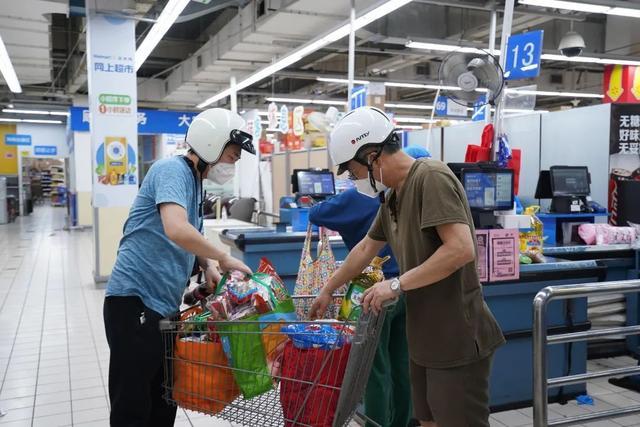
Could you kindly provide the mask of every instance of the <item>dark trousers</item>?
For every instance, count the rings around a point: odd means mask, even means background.
[[[167,403],[163,397],[163,372],[164,345],[158,326],[162,316],[146,307],[138,297],[106,297],[103,310],[106,335],[110,350],[109,383],[109,394],[111,405],[110,423],[112,427],[157,427],[174,426],[176,407]]]

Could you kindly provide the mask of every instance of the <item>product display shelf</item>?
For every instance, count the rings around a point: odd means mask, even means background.
[[[51,199],[51,206],[57,207],[66,206],[67,201],[66,180],[65,168],[61,165],[51,165],[49,168],[49,174],[51,178],[49,195]]]

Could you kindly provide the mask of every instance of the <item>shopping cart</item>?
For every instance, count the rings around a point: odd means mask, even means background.
[[[372,365],[385,314],[385,309],[379,314],[363,314],[357,322],[331,322],[336,333],[330,348],[299,350],[281,330],[289,325],[302,325],[312,328],[326,321],[206,321],[206,329],[200,321],[197,326],[182,313],[182,320],[163,320],[160,325],[166,351],[164,367],[164,398],[171,403],[187,409],[211,415],[247,427],[264,426],[307,427],[332,427],[345,426],[352,418],[362,398]],[[263,344],[267,369],[263,365],[237,366],[239,360],[256,354],[256,340]],[[266,383],[268,391],[252,396],[257,390],[246,390],[234,383],[234,379],[249,385]],[[313,296],[293,296],[295,306],[309,307]],[[184,331],[200,328],[209,338],[186,338]],[[326,316],[335,318],[341,299],[336,296]],[[232,350],[231,360],[221,354],[221,349]]]

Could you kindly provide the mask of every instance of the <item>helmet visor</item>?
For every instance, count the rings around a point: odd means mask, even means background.
[[[253,137],[249,133],[236,129],[235,129],[230,132],[230,136],[229,143],[239,145],[241,149],[255,155],[256,153],[253,143]]]

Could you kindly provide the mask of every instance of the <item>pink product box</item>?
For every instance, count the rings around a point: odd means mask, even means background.
[[[519,230],[515,229],[496,229],[494,230],[489,230],[489,241],[488,245],[489,251],[489,281],[492,282],[498,281],[519,280]]]

